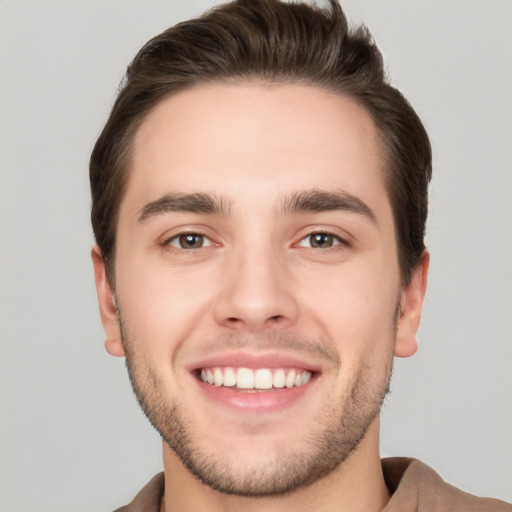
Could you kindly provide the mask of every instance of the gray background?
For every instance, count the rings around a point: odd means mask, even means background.
[[[211,1],[52,1],[0,0],[0,142],[1,301],[0,392],[0,511],[107,511],[127,502],[145,481],[161,469],[160,440],[139,410],[129,388],[122,359],[110,358],[103,349],[103,335],[97,310],[89,252],[92,240],[90,227],[87,164],[92,145],[105,120],[126,65],[145,40],[180,20],[201,13]],[[350,19],[367,23],[382,48],[393,80],[405,93],[425,121],[433,140],[435,168],[427,242],[432,254],[431,274],[420,335],[420,349],[415,358],[397,361],[392,394],[383,413],[382,454],[415,456],[434,466],[447,480],[473,493],[512,501],[512,385],[511,216],[512,66],[512,2],[507,0],[415,1],[344,1]]]

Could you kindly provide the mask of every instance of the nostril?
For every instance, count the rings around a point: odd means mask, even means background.
[[[254,332],[263,330],[267,328],[280,328],[286,324],[287,316],[280,314],[270,315],[263,314],[259,315],[233,316],[225,317],[221,323],[231,329],[246,329]]]

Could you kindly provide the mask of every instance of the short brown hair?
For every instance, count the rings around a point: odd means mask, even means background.
[[[287,3],[276,0],[238,0],[216,7],[199,18],[180,23],[152,39],[141,49],[129,66],[123,83],[106,124],[94,147],[90,162],[90,178],[92,197],[91,217],[95,238],[102,252],[110,282],[114,285],[114,263],[117,219],[121,201],[125,191],[134,134],[144,118],[163,98],[197,84],[255,80],[314,85],[348,96],[364,107],[374,120],[380,134],[386,154],[386,184],[395,219],[398,254],[403,284],[407,284],[425,248],[424,238],[428,204],[428,186],[431,176],[431,149],[428,136],[418,116],[400,92],[389,84],[384,70],[382,57],[365,26],[349,29],[346,18],[337,0],[330,0],[328,9],[301,3]]]

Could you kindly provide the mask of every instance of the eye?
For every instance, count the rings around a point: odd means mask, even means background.
[[[337,246],[342,245],[346,245],[346,242],[337,236],[329,233],[321,232],[312,233],[301,240],[298,245],[301,247],[309,247],[317,249],[328,249]]]
[[[213,245],[212,241],[204,235],[197,233],[183,233],[168,240],[165,244],[172,247],[182,249],[198,249],[209,246]]]

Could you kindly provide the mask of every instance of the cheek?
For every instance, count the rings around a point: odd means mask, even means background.
[[[173,351],[180,342],[188,337],[190,333],[206,317],[206,313],[212,298],[212,292],[215,288],[212,282],[213,277],[210,272],[199,271],[193,267],[177,269],[161,263],[131,257],[124,260],[120,257],[117,272],[118,278],[116,292],[131,340],[135,343],[145,343],[145,350],[153,351]]]
[[[394,322],[397,304],[399,297],[398,272],[380,271],[377,266],[371,271],[372,266],[359,267],[348,265],[330,273],[319,281],[324,285],[310,288],[308,293],[304,295],[304,303],[308,304],[305,309],[309,311],[315,324],[321,326],[326,337],[333,341],[344,360],[366,360],[370,362],[388,356],[394,343]]]

